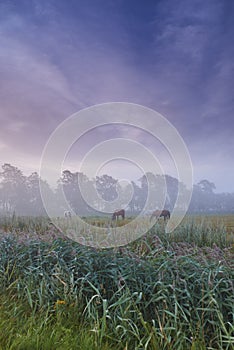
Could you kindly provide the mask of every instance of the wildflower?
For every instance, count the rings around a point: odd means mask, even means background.
[[[66,301],[62,300],[57,300],[55,303],[54,308],[55,310],[57,306],[60,305],[65,305],[66,303]]]

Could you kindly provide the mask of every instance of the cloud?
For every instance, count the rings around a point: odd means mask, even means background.
[[[14,161],[15,149],[22,154],[27,153],[35,160],[30,163],[35,164],[48,138],[57,125],[70,115],[85,107],[98,103],[113,101],[123,101],[141,104],[155,109],[169,119],[178,130],[190,149],[198,174],[204,169],[199,164],[211,161],[209,175],[220,163],[225,172],[232,171],[230,160],[233,154],[234,142],[232,135],[234,103],[233,96],[234,86],[233,61],[234,51],[232,40],[234,34],[233,17],[233,5],[216,0],[200,1],[152,1],[147,8],[137,3],[133,8],[124,1],[103,3],[99,5],[82,4],[74,1],[67,4],[53,0],[49,1],[33,1],[29,3],[23,0],[19,5],[16,1],[0,3],[0,65],[1,83],[0,98],[1,142],[9,147],[8,157]],[[117,131],[110,127],[107,131],[113,136],[132,137],[155,150],[160,148],[137,129],[121,129]],[[87,140],[87,146],[102,139],[101,131],[96,130]],[[85,146],[81,151],[85,152]]]

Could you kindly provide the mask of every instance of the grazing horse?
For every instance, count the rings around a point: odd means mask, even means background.
[[[158,218],[159,217],[163,217],[165,222],[168,219],[170,219],[170,212],[168,210],[162,209],[164,210],[157,210],[153,212],[150,218],[150,222],[154,217]]]
[[[118,220],[118,217],[121,216],[122,216],[122,219],[126,218],[125,217],[125,211],[126,210],[122,209],[118,211],[115,211],[112,216],[112,220]]]
[[[64,211],[64,217],[69,218],[71,218],[71,212],[69,211]]]

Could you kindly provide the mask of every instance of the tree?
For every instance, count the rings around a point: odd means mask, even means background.
[[[144,199],[142,193],[143,192],[141,187],[137,185],[134,181],[131,181],[132,186],[133,190],[133,195],[131,200],[128,206],[131,212],[132,213],[137,212],[142,210],[144,205]]]
[[[109,212],[117,208],[112,208],[112,206],[111,202],[118,198],[117,187],[118,180],[115,179],[111,176],[105,174],[101,176],[97,176],[95,182],[96,189],[98,193],[104,201],[100,201],[104,204],[100,208],[100,210]]]
[[[176,202],[178,194],[179,186],[179,184],[178,179],[175,178],[171,176],[167,175],[165,175],[167,191],[168,196],[167,199],[166,203],[166,207],[172,209],[174,206]]]
[[[192,197],[190,205],[190,209],[191,211],[200,212],[208,212],[217,210],[217,205],[216,201],[217,195],[212,191],[216,188],[214,183],[211,182],[205,179],[203,180],[202,180],[197,184],[193,186],[193,190]]]
[[[51,197],[52,195],[52,191],[46,181],[43,181],[39,176],[37,172],[33,172],[31,175],[26,178],[26,182],[27,190],[28,194],[29,206],[27,213],[29,215],[34,215],[32,216],[39,215],[37,216],[45,215],[46,213],[42,200],[41,196],[40,187],[40,183],[42,184],[41,185],[47,188],[47,192],[51,192]]]
[[[142,194],[142,209],[147,198],[148,200],[148,209],[150,210],[161,209],[165,206],[168,207],[169,202],[168,189],[168,184],[164,175],[156,175],[150,172],[147,172],[146,174],[142,176],[139,180],[141,184]]]
[[[88,178],[85,174],[77,172],[73,173],[68,170],[64,170],[60,179],[59,178],[58,190],[60,190],[60,185],[68,201],[74,212],[80,215],[86,215],[90,211],[90,207],[83,196],[80,187],[81,185],[84,193],[88,194],[93,191],[91,191],[91,187],[94,184]]]
[[[200,186],[201,191],[205,192],[206,193],[211,193],[209,194],[213,193],[213,192],[216,188],[215,184],[205,179],[203,180],[201,180],[198,184],[199,188]]]
[[[16,167],[10,164],[6,163],[2,167],[3,170],[0,174],[2,180],[1,185],[1,201],[2,209],[4,213],[10,213],[14,211],[19,215],[24,215],[28,208],[28,196],[26,182],[26,178],[23,174],[21,170]]]

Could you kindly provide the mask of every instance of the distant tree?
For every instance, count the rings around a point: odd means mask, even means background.
[[[215,184],[205,179],[206,180],[202,180],[197,184],[193,185],[193,190],[192,197],[190,205],[190,211],[197,212],[203,212],[203,213],[207,212],[217,211],[217,200],[216,202],[217,195],[213,192],[215,188]]]
[[[46,192],[46,201],[50,203],[49,206],[52,210],[52,216],[63,215],[64,207],[63,192],[72,209],[79,215],[97,214],[101,211],[117,210],[123,207],[128,209],[132,213],[136,213],[142,210],[147,199],[150,199],[150,210],[161,208],[166,198],[165,207],[172,209],[179,198],[178,210],[184,208],[184,203],[183,199],[187,197],[188,191],[183,183],[168,175],[156,175],[152,173],[147,173],[139,179],[140,186],[133,181],[125,187],[121,186],[117,179],[105,174],[94,179],[90,180],[86,175],[82,173],[65,170],[58,181],[58,186],[54,193],[46,181],[40,179],[39,175],[35,172],[28,176],[25,176],[20,169],[8,163],[4,163],[0,172],[0,212],[5,214],[14,212],[18,215],[42,215],[46,214],[41,196],[41,187]],[[234,213],[234,193],[215,193],[215,184],[203,178],[198,184],[193,185],[193,190],[192,197],[189,208],[190,212],[219,212]]]
[[[213,193],[213,192],[216,188],[215,184],[205,179],[203,180],[201,180],[198,184],[199,188],[200,186],[201,191],[205,192],[206,193]]]
[[[108,212],[116,208],[112,207],[112,206],[111,202],[118,198],[118,194],[117,190],[118,180],[113,178],[114,177],[105,174],[101,176],[97,176],[95,180],[95,184],[97,192],[106,203],[102,201],[101,202],[103,203],[103,207],[100,207],[100,210],[106,211]]]
[[[177,199],[179,187],[179,184],[178,179],[168,175],[165,175],[167,191],[166,206],[168,208],[172,209],[174,206]],[[181,186],[180,189],[181,191]]]
[[[115,203],[115,207],[113,208],[114,210],[119,209],[125,209],[127,208],[133,194],[133,190],[131,184],[127,183],[129,184],[124,185],[118,182],[116,187],[118,194],[118,199]]]
[[[61,186],[68,201],[70,205],[75,212],[76,213],[80,215],[86,215],[90,210],[89,206],[86,202],[86,201],[83,197],[81,192],[80,185],[81,184],[83,188],[83,190],[86,194],[90,192],[91,190],[91,186],[93,186],[93,182],[89,180],[87,176],[85,174],[77,172],[73,173],[72,172],[68,170],[64,170],[61,177],[59,180],[58,188],[59,187]]]
[[[139,186],[133,181],[131,181],[131,185],[133,189],[133,195],[131,200],[128,205],[130,212],[133,213],[141,211],[144,205],[144,198],[142,188]]]
[[[232,213],[234,212],[234,193],[218,193],[214,195],[215,197],[214,204],[214,208],[217,212]]]
[[[10,164],[6,163],[2,167],[2,172],[0,172],[0,178],[2,179],[1,184],[1,199],[2,211],[5,213],[9,213],[15,211],[19,215],[24,215],[28,208],[28,195],[26,181],[26,176],[24,176],[21,170],[16,167]]]
[[[158,207],[157,202],[158,204],[158,197],[162,198],[161,196],[163,188],[164,187],[160,185],[159,177],[158,179],[153,173],[149,172],[147,172],[147,173],[140,178],[139,177],[140,187],[140,191],[139,191],[136,186],[135,189],[136,193],[139,193],[138,204],[139,202],[139,208],[141,211],[144,207],[146,203],[146,202],[148,198],[148,209],[153,210]]]
[[[143,199],[145,202],[148,196],[149,204],[150,202],[149,208],[150,210],[161,209],[164,207],[169,208],[171,207],[171,203],[172,199],[175,203],[175,201],[173,196],[175,191],[177,196],[178,180],[175,179],[167,175],[159,175],[148,172],[139,179],[141,186]],[[174,180],[176,180],[174,185]]]
[[[85,174],[78,172],[78,190],[77,194],[79,199],[78,212],[83,213],[83,215],[87,215],[91,214],[93,215],[97,214],[95,209],[97,206],[98,199],[97,198],[95,187],[95,181],[88,178]]]
[[[205,207],[203,207],[204,203],[203,204],[201,200],[202,195],[202,191],[200,187],[196,183],[194,186],[193,184],[193,189],[191,201],[189,207],[189,211],[192,212],[199,212],[205,209]]]
[[[27,211],[28,215],[38,216],[45,215],[46,215],[46,211],[45,211],[41,196],[40,188],[40,184],[45,187],[47,188],[47,193],[50,192],[50,195],[53,196],[53,193],[46,181],[43,181],[39,176],[37,172],[33,172],[31,175],[26,178],[26,184],[28,196],[28,201],[29,207]]]
[[[77,212],[78,200],[77,196],[78,186],[78,177],[77,173],[72,173],[72,172],[68,170],[64,170],[60,179],[59,178],[59,183],[58,185],[59,189],[62,189],[69,204],[75,212]]]

